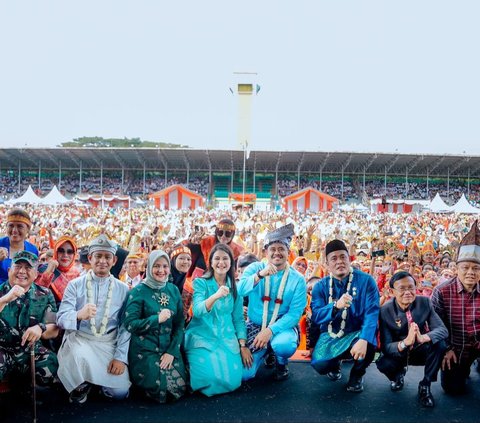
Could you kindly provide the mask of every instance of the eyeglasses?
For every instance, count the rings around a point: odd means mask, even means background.
[[[66,250],[62,248],[58,248],[58,253],[63,254],[73,255],[74,254],[74,250],[70,249]]]
[[[458,266],[457,269],[462,272],[467,272],[470,270],[476,273],[479,273],[480,271],[480,266]]]
[[[406,293],[406,292],[410,292],[412,293],[416,292],[416,287],[402,287],[400,288],[393,288],[394,290],[398,292],[402,295]]]
[[[21,263],[23,264],[18,263],[14,263],[16,264],[13,264],[13,268],[18,271],[22,269],[28,272],[33,270],[34,268],[30,265],[26,263]]]
[[[233,235],[233,232],[231,231],[217,230],[216,233],[219,237],[221,237],[225,235],[228,239],[229,238]]]

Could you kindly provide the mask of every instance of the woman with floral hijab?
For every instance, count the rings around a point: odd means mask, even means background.
[[[54,246],[53,258],[39,267],[39,274],[35,282],[36,284],[50,289],[54,296],[58,307],[62,299],[66,287],[70,281],[78,277],[80,273],[78,269],[75,265],[75,260],[77,253],[77,246],[75,241],[71,236],[64,235],[57,240]]]

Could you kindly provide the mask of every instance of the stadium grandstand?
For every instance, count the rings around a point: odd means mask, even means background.
[[[386,197],[394,199],[432,199],[437,192],[448,202],[454,202],[463,192],[473,205],[480,204],[480,156],[464,155],[402,154],[307,151],[251,151],[247,159],[243,150],[219,150],[172,148],[1,148],[0,153],[0,195],[5,199],[23,193],[29,185],[39,194],[46,194],[55,184],[67,198],[80,193],[126,194],[145,198],[148,194],[173,184],[181,184],[206,197],[208,201],[228,197],[228,193],[255,193],[257,198],[272,201],[305,187],[310,186],[347,202]]]

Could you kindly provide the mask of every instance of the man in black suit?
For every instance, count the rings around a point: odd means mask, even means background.
[[[424,377],[419,384],[418,393],[421,404],[426,407],[434,407],[435,403],[430,390],[431,382],[436,381],[438,372],[447,347],[445,341],[448,337],[448,331],[440,318],[434,310],[429,298],[416,295],[416,283],[414,277],[406,271],[401,271],[394,274],[389,283],[394,298],[386,303],[381,309],[379,318],[382,356],[376,362],[379,371],[385,374],[391,382],[391,391],[398,391],[402,389],[404,384],[404,377],[408,365],[425,365]]]

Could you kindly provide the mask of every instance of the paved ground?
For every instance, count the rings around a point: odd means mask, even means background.
[[[433,409],[423,409],[417,402],[417,385],[422,376],[423,368],[410,368],[407,374],[404,391],[392,393],[389,388],[389,381],[377,371],[374,363],[368,370],[365,379],[365,391],[360,394],[346,393],[345,386],[350,365],[344,364],[343,377],[339,382],[331,382],[326,377],[316,374],[308,363],[290,363],[291,374],[289,380],[281,382],[272,381],[270,370],[262,369],[256,380],[244,385],[234,393],[210,398],[196,394],[190,395],[173,404],[161,405],[151,402],[134,393],[131,398],[121,403],[112,403],[98,397],[90,397],[85,405],[70,405],[63,394],[42,396],[38,409],[38,423],[80,422],[84,423],[99,422],[227,422],[231,423],[240,422],[400,422],[422,422],[480,422],[480,376],[473,367],[467,395],[460,397],[450,397],[444,394],[438,382],[432,385],[432,391],[438,405]],[[31,421],[31,405],[28,400],[4,396],[0,411],[0,421],[17,423]]]

